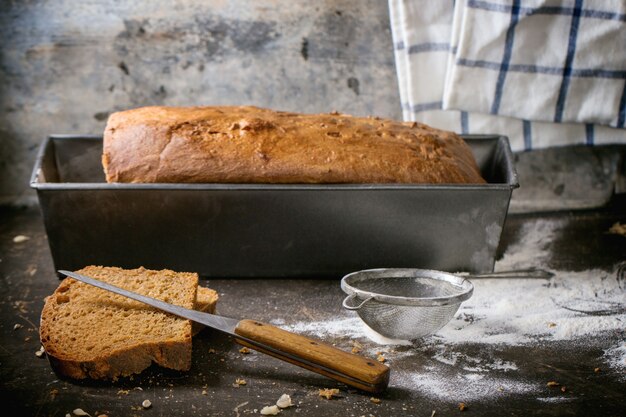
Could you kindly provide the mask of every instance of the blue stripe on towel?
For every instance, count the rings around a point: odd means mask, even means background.
[[[623,128],[625,127],[626,115],[626,82],[625,80],[622,95],[620,100],[618,117],[617,126],[615,126],[619,128]]]
[[[450,45],[451,44],[447,43],[428,42],[426,43],[415,44],[409,46],[408,51],[409,54],[413,54],[425,52],[440,51],[446,51],[446,52],[450,50]]]
[[[562,15],[569,16],[573,14],[576,8],[553,6],[543,6],[538,8],[520,7],[520,14],[525,16],[528,15]],[[587,18],[594,18],[604,20],[614,20],[626,22],[626,14],[590,9],[580,9],[581,16]],[[512,7],[507,5],[492,3],[487,1],[469,0],[467,6],[471,8],[503,13],[511,13]]]
[[[626,14],[624,14],[602,11],[586,9],[582,9],[582,16],[586,18],[595,18],[607,20],[618,20],[626,23]]]
[[[469,0],[466,7],[485,10],[490,11],[494,11],[506,13],[511,13],[512,7],[510,6],[499,4],[490,3],[486,1],[473,0]]]
[[[586,125],[585,123],[586,140],[586,144],[589,145],[593,145],[594,143],[594,125],[589,123],[587,123]]]
[[[572,76],[584,78],[598,78],[621,79],[626,79],[626,70],[615,70],[595,69],[591,69],[572,69]]]
[[[589,78],[625,79],[626,79],[626,70],[585,69],[573,69],[572,67],[570,77]],[[560,67],[551,67],[534,65],[518,64],[509,64],[507,72],[536,73],[563,76],[565,70]],[[493,61],[477,60],[472,60],[460,58],[455,61],[457,65],[469,67],[475,67],[492,70],[500,70],[501,64]]]
[[[406,103],[402,106],[404,109],[410,111],[414,113],[418,113],[423,111],[434,110],[442,109],[442,101],[438,101],[434,102],[427,102],[410,105],[411,104]]]
[[[531,122],[528,120],[522,120],[523,124],[523,129],[524,147],[526,151],[532,150],[532,143]]]
[[[514,39],[514,31],[519,19],[520,0],[514,0],[511,12],[510,24],[507,30],[505,42],[505,48],[496,86],[494,99],[490,113],[493,114],[498,114],[505,80],[512,54]]]
[[[462,111],[460,112],[461,124],[461,134],[465,134],[469,133],[469,116],[467,111]]]
[[[576,44],[582,6],[582,0],[576,0],[572,16],[566,60],[563,73],[563,77],[557,100],[554,121],[558,123],[562,121],[564,107],[568,89],[569,87],[573,61],[576,50]]]
[[[456,60],[456,64],[463,66],[471,67],[475,67],[488,69],[495,70],[500,70],[501,67],[501,63],[491,61],[477,60],[469,60],[464,58],[460,58]]]

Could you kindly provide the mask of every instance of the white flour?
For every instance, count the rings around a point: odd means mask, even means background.
[[[605,359],[610,367],[619,371],[621,371],[623,379],[626,379],[626,341],[622,341],[622,342],[615,346],[605,351]]]
[[[459,361],[462,365],[462,369],[472,372],[487,372],[490,370],[498,370],[509,371],[518,369],[516,364],[512,362],[499,359],[495,359],[488,363],[485,363],[483,359],[476,357],[469,356],[459,352],[449,350],[445,345],[436,346],[438,351],[431,357],[439,362],[450,365],[456,365]]]
[[[497,396],[509,393],[545,392],[545,384],[522,383],[508,373],[517,371],[519,365],[496,357],[491,353],[476,358],[454,350],[456,345],[481,344],[492,346],[520,346],[557,341],[584,341],[590,337],[599,338],[606,334],[623,332],[626,325],[626,283],[614,272],[589,270],[579,272],[557,271],[551,280],[533,279],[472,279],[475,287],[473,297],[462,304],[454,319],[435,335],[417,342],[413,348],[389,355],[390,360],[398,360],[420,353],[429,353],[432,365],[409,373],[394,373],[391,384],[419,389],[421,393],[434,397],[453,397],[461,401],[487,396]],[[539,220],[527,225],[521,233],[522,240],[508,248],[502,259],[496,263],[496,271],[523,269],[532,267],[545,268],[555,235],[566,223],[562,221]],[[292,331],[311,334],[320,337],[343,337],[353,339],[370,339],[378,344],[366,350],[370,355],[381,349],[380,345],[391,345],[387,349],[410,342],[386,339],[365,326],[354,313],[345,312],[338,319],[317,322],[279,323]],[[610,368],[623,373],[626,368],[626,341],[606,351],[604,360]],[[566,397],[545,397],[545,402],[568,401]]]
[[[522,345],[543,340],[574,340],[585,336],[623,329],[626,322],[624,291],[619,285],[616,275],[597,270],[579,272],[557,272],[550,282],[535,279],[519,280],[474,280],[475,289],[473,297],[462,305],[454,320],[434,336],[449,344],[476,342],[490,344]],[[583,313],[604,311],[615,310],[617,314],[605,315],[592,315]]]
[[[513,394],[535,393],[541,389],[535,384],[516,381],[513,377],[491,376],[487,374],[461,373],[441,373],[438,367],[426,368],[424,372],[413,373],[406,375],[392,376],[392,383],[399,381],[401,385],[415,389],[431,398],[447,399],[456,402],[468,402],[485,397],[492,398],[504,397]]]

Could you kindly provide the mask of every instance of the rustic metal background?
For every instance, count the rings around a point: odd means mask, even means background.
[[[7,1],[0,2],[0,193],[0,202],[20,200],[34,202],[34,194],[28,190],[28,177],[34,163],[37,146],[47,135],[54,133],[101,134],[109,112],[143,105],[250,104],[293,111],[314,112],[336,110],[357,115],[376,115],[401,118],[386,1],[372,0],[353,1],[293,2],[288,0],[230,1],[191,0],[135,2],[108,0]]]

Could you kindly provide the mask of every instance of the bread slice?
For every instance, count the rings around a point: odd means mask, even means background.
[[[204,312],[214,314],[216,309],[216,304],[218,300],[218,296],[217,292],[212,289],[204,287],[199,286],[197,290],[197,296],[195,306],[195,310]],[[196,322],[192,322],[192,332],[193,336],[197,335],[199,332],[205,328],[205,326],[201,324]]]
[[[191,367],[192,337],[191,322],[160,311],[144,304],[72,279],[64,279],[54,293],[46,299],[41,318],[40,329],[41,342],[54,369],[60,374],[73,378],[114,379],[140,372],[153,363],[176,370],[187,370]],[[155,271],[142,268],[128,270],[112,267],[89,266],[77,272],[135,292],[188,308],[195,308],[198,277],[196,273],[179,273],[169,270]],[[202,291],[200,303],[204,308],[211,308],[207,293]]]

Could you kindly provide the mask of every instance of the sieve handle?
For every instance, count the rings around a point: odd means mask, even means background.
[[[363,307],[366,303],[373,299],[375,297],[369,297],[359,304],[360,305],[354,306],[349,304],[349,301],[355,300],[356,296],[355,294],[350,294],[344,299],[342,304],[345,309],[350,310],[358,310]]]
[[[351,353],[346,352],[323,342],[290,332],[271,325],[254,320],[243,319],[235,327],[235,340],[240,344],[270,355],[285,361],[331,378],[362,390],[374,393],[382,392],[388,386],[390,368],[375,360]]]
[[[532,279],[549,279],[553,277],[554,273],[543,269],[532,268],[528,269],[519,270],[501,271],[489,273],[475,274],[470,274],[466,275],[469,279],[488,278],[509,278]]]

